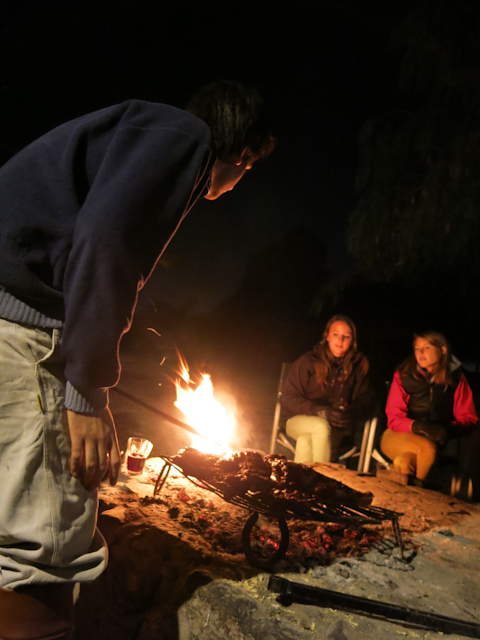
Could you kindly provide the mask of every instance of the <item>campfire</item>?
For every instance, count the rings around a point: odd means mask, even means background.
[[[288,471],[298,468],[280,458],[268,458],[258,452],[244,455],[234,445],[235,433],[232,439],[221,434],[212,438],[234,450],[230,454],[224,445],[221,453],[198,452],[190,438],[167,451],[171,457],[158,459],[158,468],[163,466],[171,470],[160,490],[153,496],[153,465],[148,459],[142,480],[131,477],[127,486],[105,487],[101,491],[99,526],[110,547],[110,567],[94,584],[81,589],[79,619],[85,627],[78,637],[131,640],[133,637],[165,638],[165,629],[176,628],[177,619],[200,636],[201,632],[208,635],[208,620],[229,611],[240,611],[242,621],[251,617],[243,615],[244,603],[251,603],[254,623],[269,620],[278,631],[278,619],[300,637],[306,628],[302,616],[283,615],[274,596],[268,595],[263,566],[247,562],[243,539],[247,521],[252,513],[258,515],[254,526],[248,527],[248,547],[254,557],[267,560],[273,557],[283,543],[277,515],[273,515],[272,503],[286,497],[273,492],[283,490],[278,485],[280,474],[273,474],[272,464]],[[308,487],[309,474],[326,475],[360,491],[375,494],[375,501],[367,506],[347,507],[322,499],[315,506],[298,504],[307,519],[282,508],[278,512],[288,525],[289,543],[284,555],[271,567],[277,575],[303,573],[300,581],[378,600],[378,590],[385,587],[385,600],[395,599],[402,588],[398,578],[405,579],[405,591],[418,585],[407,570],[412,532],[426,532],[430,536],[432,527],[449,527],[465,518],[464,506],[446,497],[441,501],[430,493],[415,491],[404,486],[393,494],[389,483],[328,464],[305,471],[307,501],[318,485]],[[401,522],[409,547],[402,562],[392,539],[390,521],[380,518],[388,514],[387,510],[379,510],[377,524],[370,524],[358,509],[373,510],[372,504],[400,510],[406,513]],[[313,607],[307,614],[312,628],[329,630],[339,614],[322,612],[314,619]],[[244,627],[234,615],[225,617],[225,625],[261,639],[266,633],[252,634],[252,627]],[[197,430],[199,423],[187,416],[182,424],[180,414],[175,419],[186,433]],[[249,478],[244,467],[251,473],[257,462],[261,469],[270,466],[270,475]],[[193,392],[204,382],[203,376],[194,383],[181,378],[181,388]],[[438,540],[441,551],[454,540],[433,533],[429,539]],[[147,435],[163,430],[156,419],[141,433]],[[153,438],[157,452],[161,453],[165,436]],[[310,517],[309,508],[317,510],[318,519]],[[344,522],[337,522],[333,516],[343,514]],[[215,377],[208,393],[214,396]],[[457,547],[466,548],[461,537]],[[196,606],[201,616],[191,614]],[[295,629],[287,626],[295,619]],[[349,517],[357,510],[357,519]],[[414,566],[419,571],[426,565]],[[180,446],[191,445],[178,452]],[[354,556],[363,556],[359,563]],[[247,461],[254,458],[254,466]]]
[[[190,377],[188,365],[184,359],[179,355],[180,363],[179,377],[175,383],[177,398],[174,404],[185,416],[188,422],[200,435],[192,438],[191,447],[205,453],[215,453],[226,456],[230,455],[231,451],[228,441],[232,434],[235,426],[234,417],[228,414],[226,410],[214,396],[213,391],[213,386],[210,375],[201,373],[201,381],[195,389]]]
[[[234,420],[214,397],[210,375],[202,374],[200,383],[196,385],[191,380],[187,363],[181,358],[180,377],[176,382],[177,398],[175,406],[183,412],[191,428],[199,434],[192,439],[191,446],[172,457],[161,456],[165,463],[156,481],[154,496],[159,496],[172,468],[181,473],[190,481],[203,489],[214,493],[226,502],[251,511],[243,529],[241,539],[244,553],[251,564],[268,569],[288,552],[291,535],[286,521],[321,522],[323,526],[301,526],[307,532],[308,548],[322,556],[337,533],[355,543],[360,550],[370,538],[366,534],[353,531],[369,524],[379,524],[386,520],[391,520],[398,546],[402,545],[397,513],[371,506],[372,494],[359,492],[307,466],[289,461],[280,454],[267,455],[254,451],[232,452],[228,442],[234,429]],[[215,530],[215,526],[207,526],[211,518],[207,516],[198,519],[203,535]],[[260,514],[265,517],[262,524],[257,524]]]

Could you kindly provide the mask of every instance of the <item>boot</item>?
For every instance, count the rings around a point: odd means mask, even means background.
[[[0,588],[0,640],[73,640],[73,584],[51,584],[22,587],[17,590]]]

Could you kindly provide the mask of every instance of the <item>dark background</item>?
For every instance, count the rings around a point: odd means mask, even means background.
[[[279,146],[265,166],[257,166],[246,184],[222,201],[196,212],[172,248],[170,261],[186,247],[187,259],[177,259],[175,277],[163,279],[164,296],[174,303],[183,298],[176,286],[198,299],[199,309],[210,307],[226,294],[234,291],[241,280],[246,257],[298,224],[315,232],[324,242],[329,264],[335,271],[344,267],[346,259],[344,240],[347,216],[353,205],[353,180],[356,164],[356,136],[364,119],[383,112],[394,99],[397,72],[394,55],[388,48],[388,40],[399,12],[381,2],[300,2],[280,8],[277,2],[188,1],[172,2],[151,1],[39,2],[4,2],[2,26],[1,146],[7,156],[55,126],[78,115],[133,97],[184,106],[197,87],[224,76],[255,85],[269,103]],[[206,261],[214,244],[219,254]]]
[[[272,409],[280,362],[298,357],[319,339],[328,318],[336,312],[349,314],[359,325],[359,348],[368,355],[379,390],[400,360],[408,355],[414,331],[430,327],[445,332],[458,355],[475,371],[480,360],[478,332],[478,224],[476,220],[478,169],[475,153],[459,160],[466,176],[460,190],[468,195],[472,212],[462,228],[448,207],[448,224],[440,217],[449,192],[454,203],[457,191],[437,172],[430,182],[433,167],[450,167],[453,151],[444,141],[455,129],[459,148],[462,134],[476,141],[480,100],[471,85],[478,84],[477,13],[475,2],[354,0],[278,2],[112,0],[45,2],[22,0],[1,3],[0,153],[3,162],[35,138],[70,118],[132,97],[184,106],[197,87],[222,77],[255,85],[270,106],[278,145],[269,160],[257,164],[233,192],[214,202],[202,201],[188,216],[140,298],[134,326],[123,344],[125,371],[149,380],[142,392],[154,397],[163,355],[174,366],[177,347],[195,370],[208,369],[220,387],[233,392],[239,403],[266,414]],[[446,239],[435,234],[435,229],[459,229],[454,239],[462,259],[442,268],[453,232]],[[414,204],[427,193],[440,193],[430,213]],[[414,164],[416,184],[395,196],[407,183]],[[261,389],[272,401],[260,404],[253,389]],[[356,211],[362,224],[350,225]],[[468,97],[468,109],[460,97]]]

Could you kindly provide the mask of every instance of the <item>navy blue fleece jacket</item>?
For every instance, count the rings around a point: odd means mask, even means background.
[[[210,128],[196,116],[166,105],[132,100],[83,116],[58,127],[35,141],[10,160],[0,172],[0,316],[12,320],[32,319],[38,326],[63,326],[61,347],[64,360],[67,394],[73,409],[78,410],[78,401],[71,397],[72,388],[86,400],[83,411],[98,409],[105,403],[98,391],[115,385],[119,375],[118,346],[122,335],[130,326],[138,294],[183,218],[198,198],[206,193],[214,160]]]

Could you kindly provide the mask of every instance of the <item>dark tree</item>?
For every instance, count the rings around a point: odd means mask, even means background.
[[[416,4],[396,34],[395,44],[404,51],[400,77],[401,100],[406,109],[366,122],[360,134],[360,160],[357,176],[358,206],[350,221],[348,242],[350,251],[358,260],[364,271],[379,280],[391,280],[400,276],[411,280],[443,281],[442,288],[454,287],[464,293],[477,290],[480,270],[479,240],[480,236],[480,79],[480,8],[475,1],[426,0]]]

